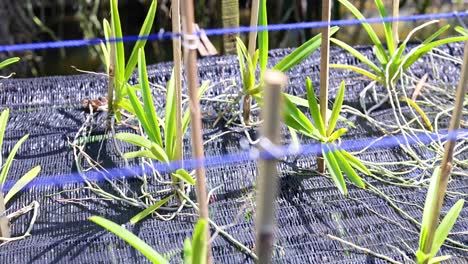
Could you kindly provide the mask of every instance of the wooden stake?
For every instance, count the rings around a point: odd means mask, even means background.
[[[0,191],[0,237],[6,238],[10,238],[11,235],[10,232],[9,222],[6,216],[6,208],[5,206],[3,193],[4,192]]]
[[[398,28],[399,24],[397,20],[394,20],[392,23],[392,33],[394,40],[394,46],[396,50],[398,47],[399,39],[398,32]],[[401,0],[393,0],[393,15],[391,15],[395,18],[398,18],[399,16],[399,1]]]
[[[252,0],[251,13],[250,27],[255,27],[258,25],[259,7],[259,0]],[[251,57],[253,57],[256,49],[256,44],[257,32],[255,31],[251,31],[250,33],[249,31],[248,47],[248,51]]]
[[[256,242],[256,250],[258,258],[258,263],[271,263],[271,255],[274,236],[275,216],[275,204],[278,181],[278,175],[276,166],[277,160],[273,159],[267,160],[260,160],[259,165],[258,188],[256,208],[257,217],[256,226],[257,233]],[[262,118],[264,122],[262,129],[263,137],[271,142],[273,147],[280,144],[281,131],[280,129],[282,109],[281,105],[282,97],[282,89],[286,86],[287,78],[284,74],[278,71],[268,70],[264,74],[265,86],[264,105],[262,111]],[[268,149],[263,150],[268,151]]]
[[[198,80],[197,57],[197,52],[196,47],[185,47],[184,51],[185,53],[184,59],[187,72],[188,88],[190,115],[191,113],[191,131],[193,156],[199,163],[196,172],[196,191],[199,208],[199,217],[208,220],[209,216],[206,187],[205,170],[203,162],[204,156],[202,132],[202,126],[200,109],[198,97]],[[193,0],[188,0],[183,2],[184,14],[185,18],[184,31],[184,36],[195,36]],[[207,264],[211,263],[211,254],[210,245],[208,244],[208,254]],[[195,44],[193,39],[186,38],[187,44],[191,46]],[[206,230],[206,238],[210,239],[208,227]]]
[[[322,28],[321,60],[320,75],[320,109],[322,120],[324,120],[325,128],[325,132],[327,129],[327,121],[328,97],[329,70],[329,56],[330,30],[330,26],[328,25]],[[331,11],[331,5],[330,0],[322,0],[322,21],[325,22],[330,23]],[[317,160],[318,167],[318,171],[322,173],[325,171],[325,166],[323,158],[319,157]]]
[[[440,175],[437,193],[437,201],[434,210],[431,210],[432,212],[430,227],[427,236],[425,247],[422,251],[426,254],[429,254],[433,243],[435,230],[440,217],[440,213],[445,195],[449,178],[452,168],[453,152],[456,141],[453,137],[450,137],[445,145],[445,150],[443,159],[441,165]],[[464,60],[461,73],[461,78],[457,90],[454,108],[448,132],[453,132],[459,128],[463,109],[464,97],[468,90],[468,40],[465,44],[464,55]]]

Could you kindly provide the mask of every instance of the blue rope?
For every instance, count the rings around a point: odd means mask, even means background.
[[[300,146],[299,149],[295,149],[290,146],[281,146],[274,152],[279,152],[279,155],[267,151],[259,152],[255,149],[232,154],[207,157],[204,159],[192,159],[184,160],[184,168],[189,171],[202,166],[206,168],[234,165],[239,164],[246,163],[260,159],[269,159],[281,157],[317,155],[322,153],[322,149],[325,144],[315,143]],[[442,141],[451,139],[455,140],[459,138],[468,136],[468,129],[460,129],[449,133],[447,131],[439,133],[418,134],[415,136],[402,136],[404,135],[381,137],[380,139],[376,137],[343,141],[339,147],[348,151],[358,151],[367,148],[368,150],[375,149],[391,148],[398,146],[403,142],[409,144],[418,144],[416,143],[428,144],[440,138]],[[145,173],[151,173],[154,169],[163,174],[171,172],[181,168],[181,161],[174,161],[169,163],[154,163],[152,167],[139,165],[122,168],[115,168],[107,169],[107,172],[97,171],[83,172],[87,180],[97,182],[108,180],[129,179]],[[86,181],[78,172],[69,174],[52,176],[42,176],[35,179],[23,189],[23,191],[32,187],[63,186],[70,184],[82,183]],[[10,180],[6,180],[3,191],[8,192],[16,181]],[[335,148],[334,145],[326,145],[331,149]]]
[[[424,20],[445,19],[467,17],[468,11],[463,12],[456,12],[429,14],[413,15],[407,16],[379,18],[372,18],[361,20],[356,19],[344,20],[334,20],[329,23],[321,21],[292,23],[288,24],[277,24],[265,26],[253,27],[220,28],[197,31],[196,35],[200,35],[202,32],[209,36],[254,32],[271,31],[292,30],[318,28],[328,26],[344,26],[357,25],[367,23],[371,24],[396,21],[413,21]],[[105,38],[97,38],[95,39],[67,40],[59,41],[4,45],[0,45],[0,52],[15,52],[29,50],[51,49],[77,47],[95,45],[105,42]],[[158,34],[152,34],[145,36],[127,36],[120,38],[109,39],[110,42],[135,42],[139,40],[148,40],[152,41],[167,40],[180,37],[184,34],[168,32],[162,32]]]

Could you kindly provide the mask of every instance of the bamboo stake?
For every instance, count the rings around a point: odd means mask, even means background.
[[[108,98],[107,102],[108,106],[107,125],[107,129],[111,129],[112,125],[112,117],[114,113],[114,106],[113,106],[115,83],[115,45],[117,44],[113,40],[110,44],[109,58],[108,77]],[[114,32],[112,28],[111,31],[111,38],[115,40]]]
[[[325,131],[327,128],[327,122],[328,96],[329,72],[329,60],[330,26],[328,25],[322,28],[321,60],[320,77],[320,99],[319,97],[320,105],[320,109],[322,120],[324,120],[325,126]],[[325,22],[330,23],[331,11],[331,5],[330,0],[322,0],[322,21]],[[318,171],[322,173],[325,171],[325,166],[323,158],[319,157],[317,160],[318,167]]]
[[[184,50],[185,54],[184,59],[187,72],[189,104],[191,119],[190,123],[191,127],[192,147],[192,154],[199,164],[197,164],[196,175],[196,189],[197,199],[199,206],[199,217],[208,220],[209,216],[206,188],[205,170],[203,162],[204,156],[202,132],[202,126],[200,108],[198,97],[198,80],[197,57],[196,47],[190,47],[186,46]],[[195,36],[193,0],[188,0],[183,2],[182,8],[185,17],[184,22],[184,35],[189,43],[185,44],[192,46],[196,40],[187,38],[187,36]],[[211,263],[211,246],[208,244],[207,264]],[[205,232],[208,240],[209,240],[209,229],[207,228]]]
[[[432,211],[432,213],[425,245],[423,251],[426,255],[430,253],[434,238],[434,235],[440,215],[441,210],[446,191],[450,174],[452,169],[453,151],[457,140],[453,137],[450,137],[445,145],[444,156],[441,165],[440,175],[437,192],[437,201]],[[462,114],[465,94],[468,92],[468,40],[465,44],[464,55],[464,60],[461,73],[461,78],[457,90],[454,108],[448,133],[452,133],[459,128]]]
[[[252,0],[251,13],[250,27],[252,28],[257,26],[258,24],[259,3],[259,0]],[[251,57],[253,57],[256,49],[256,45],[257,31],[250,31],[249,34],[248,47],[248,51]]]
[[[174,75],[174,79],[176,102],[176,131],[175,142],[176,146],[175,151],[175,160],[180,161],[180,167],[183,167],[183,140],[182,121],[183,117],[182,104],[182,67],[181,44],[181,40],[180,36],[172,39],[173,45]],[[181,32],[180,13],[180,0],[173,0],[171,4],[172,14],[172,31],[177,34]],[[178,179],[179,187],[182,191],[184,188],[184,183]]]
[[[394,40],[394,45],[395,49],[397,49],[399,41],[398,31],[398,27],[399,25],[398,20],[394,20],[392,23],[392,33]],[[401,0],[393,0],[393,15],[392,15],[395,19],[399,17],[399,1]]]
[[[3,193],[4,192],[0,191],[0,237],[5,238],[10,238],[10,230],[9,223],[8,219],[6,215],[6,211]]]
[[[258,194],[257,195],[256,210],[257,214],[256,223],[257,236],[256,241],[256,248],[258,259],[258,263],[271,263],[271,257],[274,234],[275,204],[278,183],[277,159],[259,160]],[[263,137],[271,142],[273,146],[280,144],[281,130],[280,130],[282,107],[281,108],[282,90],[286,86],[287,78],[284,74],[278,71],[268,70],[264,74],[265,80],[265,98],[262,112],[264,123],[262,129]]]

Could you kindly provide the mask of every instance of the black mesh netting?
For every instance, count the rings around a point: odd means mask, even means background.
[[[378,259],[328,238],[329,233],[402,262],[408,262],[400,252],[414,258],[413,251],[417,249],[419,228],[400,212],[391,207],[388,201],[373,192],[349,186],[348,198],[340,194],[331,179],[319,176],[308,168],[314,168],[315,157],[303,156],[289,159],[279,165],[281,173],[277,212],[277,228],[274,252],[274,263],[385,263]],[[123,225],[140,210],[119,203],[100,199],[80,183],[73,184],[32,187],[23,192],[7,204],[7,208],[17,209],[36,200],[40,205],[40,211],[30,237],[0,246],[0,259],[2,263],[141,263],[146,261],[143,256],[123,241],[87,220],[90,215],[100,215]],[[15,180],[35,165],[42,165],[41,179],[47,179],[76,172],[73,151],[69,144],[89,115],[82,110],[80,101],[84,98],[95,98],[106,95],[107,82],[105,77],[98,75],[77,75],[73,76],[26,79],[10,79],[1,81],[0,107],[12,109],[5,139],[4,155],[10,151],[14,143],[27,133],[31,135],[17,155],[8,179]],[[257,170],[255,161],[241,164],[207,168],[208,189],[217,188],[210,205],[210,218],[236,239],[250,248],[254,247],[254,218],[252,207]],[[191,237],[195,218],[187,214],[183,214],[170,221],[148,219],[135,226],[125,226],[160,252],[171,257],[171,262],[180,263],[184,238]],[[460,59],[464,51],[461,44],[445,46],[420,60],[411,70],[416,77],[429,73],[428,81],[433,85],[453,91],[459,79],[460,64],[452,60],[443,59],[447,54]],[[237,60],[235,56],[224,56],[199,60],[200,80],[211,80],[215,86],[208,92],[211,97],[219,95],[231,84],[225,80],[234,79],[239,82]],[[389,185],[372,178],[365,178],[373,185],[384,193],[406,213],[420,222],[426,189]],[[332,69],[330,81],[331,101],[339,84],[343,79],[347,85],[345,104],[360,108],[359,94],[370,82],[356,74]],[[319,52],[315,52],[312,56],[288,73],[289,79],[288,92],[302,96],[304,92],[304,77],[310,76],[318,88]],[[213,256],[216,263],[251,263],[251,259],[221,236],[216,236],[213,242]],[[240,142],[244,133],[231,133],[209,142],[205,149],[206,156],[232,154],[242,150]],[[124,167],[111,141],[89,143],[86,151],[99,159],[105,167]],[[384,149],[372,149],[358,156],[362,159],[377,162],[401,161],[409,158],[397,147]],[[206,140],[227,131],[222,125],[212,128],[212,113],[225,106],[202,101],[203,107]],[[452,194],[445,201],[443,210],[447,211],[454,202],[468,193],[468,180],[464,177],[454,177],[448,185]],[[349,115],[357,127],[346,134],[344,139],[351,139],[381,136],[381,132],[363,120]],[[450,237],[464,244],[468,244],[468,208],[464,207]],[[152,83],[165,85],[171,72],[171,63],[164,63],[150,67],[148,74]],[[452,263],[467,263],[468,252],[453,248],[449,242],[442,250],[442,254],[453,255]],[[355,58],[337,49],[332,49],[331,61],[358,65]],[[20,235],[27,229],[31,213],[13,222],[12,229],[13,235]],[[384,104],[371,114],[374,118],[384,121],[393,119],[389,104]],[[105,120],[105,114],[95,114],[93,125],[97,134],[102,133]],[[276,50],[271,53],[271,63],[279,60],[291,50]],[[155,91],[158,109],[163,109],[164,95]],[[360,51],[372,58],[372,48],[360,46]],[[421,147],[415,147],[423,158],[432,155]],[[371,95],[364,100],[370,106],[376,103]],[[189,137],[187,137],[185,155],[190,155]],[[117,143],[123,151],[128,150],[129,145]],[[415,177],[421,172],[416,170],[405,177]],[[101,182],[100,187],[109,189],[109,183]],[[128,179],[127,183],[133,186],[137,180]],[[468,158],[466,153],[459,153],[459,158]],[[302,143],[313,143],[303,137]],[[182,213],[194,213],[189,208]]]

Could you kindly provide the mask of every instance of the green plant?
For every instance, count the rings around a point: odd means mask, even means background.
[[[253,55],[249,54],[245,45],[241,39],[237,38],[236,46],[241,75],[243,92],[243,119],[245,124],[249,124],[251,107],[252,97],[259,103],[261,104],[262,100],[263,75],[266,70],[268,61],[268,31],[265,30],[258,33],[258,48]],[[274,66],[273,69],[284,73],[304,60],[316,50],[321,44],[321,34],[318,34],[297,48]],[[259,26],[267,26],[267,13],[266,0],[261,0],[259,8]],[[330,30],[330,35],[334,34],[338,31],[339,27],[332,27]],[[260,69],[258,80],[255,75],[257,69],[258,64]],[[293,101],[297,103],[301,103],[301,98],[296,97]],[[293,97],[292,95],[288,95],[289,98]]]
[[[149,260],[153,263],[163,264],[164,263],[169,263],[169,261],[143,241],[132,233],[127,230],[123,227],[107,219],[97,216],[92,216],[88,219],[108,230],[127,242],[145,256]],[[206,263],[207,249],[207,242],[204,231],[208,226],[208,222],[204,219],[200,219],[195,226],[193,236],[192,242],[187,237],[184,243],[183,254],[185,264],[202,264]]]
[[[18,57],[12,57],[14,58],[10,58],[5,60],[1,62],[0,63],[0,70],[5,67],[11,64],[18,62],[21,59]]]
[[[120,110],[125,110],[135,115],[135,113],[130,102],[126,97],[129,89],[135,88],[128,84],[128,81],[136,66],[138,61],[138,51],[144,47],[147,41],[144,37],[150,34],[155,17],[157,6],[157,0],[153,0],[143,24],[139,33],[139,37],[143,37],[138,40],[134,46],[127,63],[125,63],[125,55],[124,44],[121,40],[123,36],[118,8],[118,0],[110,0],[111,18],[111,24],[105,18],[103,21],[103,25],[106,43],[101,43],[101,47],[106,63],[107,73],[113,76],[113,87],[109,87],[115,90],[114,98],[108,98],[109,105],[112,105],[112,110],[119,121],[121,117]],[[111,39],[116,39],[113,41],[108,41]],[[112,95],[109,92],[109,97]],[[113,50],[116,51],[111,54]],[[111,47],[113,44],[114,48]]]
[[[123,158],[146,158],[165,163],[172,161],[176,161],[177,148],[181,148],[182,146],[175,144],[176,140],[176,125],[175,120],[176,108],[175,87],[172,79],[167,83],[166,103],[164,124],[161,124],[161,120],[156,113],[147,74],[145,57],[143,49],[140,49],[138,59],[138,73],[140,82],[139,89],[131,88],[128,90],[129,101],[147,137],[130,133],[119,133],[115,135],[116,138],[142,148],[141,150],[125,153]],[[173,184],[181,180],[191,185],[196,184],[191,175],[184,169],[179,169],[171,174]],[[188,127],[190,120],[190,114],[187,108],[183,116],[182,130],[184,134]],[[205,82],[199,90],[201,96],[208,87],[209,82]],[[139,99],[135,92],[140,91],[143,103]],[[149,207],[156,211],[159,206],[155,207]],[[148,211],[144,210],[144,214],[149,215]],[[164,134],[164,142],[161,135]],[[160,130],[162,125],[163,131]]]
[[[347,194],[347,189],[344,181],[343,172],[352,183],[361,188],[365,188],[364,183],[355,170],[356,169],[365,174],[370,175],[370,171],[361,163],[362,162],[335,143],[343,134],[347,132],[347,128],[341,128],[335,131],[336,126],[344,98],[345,90],[344,82],[341,83],[337,96],[334,103],[330,117],[326,120],[322,120],[312,84],[311,78],[306,78],[306,86],[308,105],[313,122],[307,118],[289,98],[284,97],[285,102],[284,119],[285,124],[291,129],[309,137],[316,139],[322,143],[322,152],[326,166],[335,184],[342,194]]]
[[[464,41],[468,39],[468,36],[460,36],[452,37],[436,40],[441,35],[451,26],[447,25],[441,28],[427,38],[419,45],[404,54],[408,42],[412,36],[414,34],[421,29],[439,21],[435,20],[423,24],[412,30],[400,45],[397,48],[393,40],[397,37],[392,34],[392,22],[383,22],[387,50],[374,30],[369,23],[362,23],[363,27],[366,31],[374,45],[374,52],[379,63],[378,66],[360,52],[344,42],[331,37],[331,42],[346,50],[370,68],[370,71],[356,66],[337,64],[331,64],[330,67],[339,68],[354,71],[367,77],[385,86],[393,86],[403,73],[420,58],[429,52],[434,48],[441,45],[459,41]],[[337,0],[343,5],[358,19],[363,20],[366,19],[361,12],[347,0]],[[380,16],[383,18],[387,17],[387,12],[382,0],[375,0]]]
[[[0,165],[2,169],[0,173],[0,191],[4,192],[3,191],[4,185],[6,181],[10,168],[13,162],[15,156],[17,152],[21,146],[27,139],[30,135],[25,135],[14,145],[4,163],[0,154]],[[39,174],[41,168],[40,166],[36,166],[21,177],[10,189],[5,195],[4,199],[5,205],[16,194],[22,189]],[[9,109],[4,110],[0,116],[0,151],[2,148],[4,136],[6,129],[7,122],[9,115]]]
[[[436,257],[436,255],[443,244],[456,221],[463,207],[464,203],[463,199],[458,200],[451,208],[436,229],[430,226],[431,218],[435,216],[433,212],[437,206],[437,197],[439,194],[439,185],[441,174],[441,170],[438,166],[433,173],[427,193],[422,220],[419,244],[419,248],[416,254],[418,264],[419,263],[438,263],[451,257],[449,256],[440,256]],[[428,232],[435,232],[433,236],[434,237],[433,241],[428,241]],[[430,248],[430,252],[425,252],[425,248]]]

